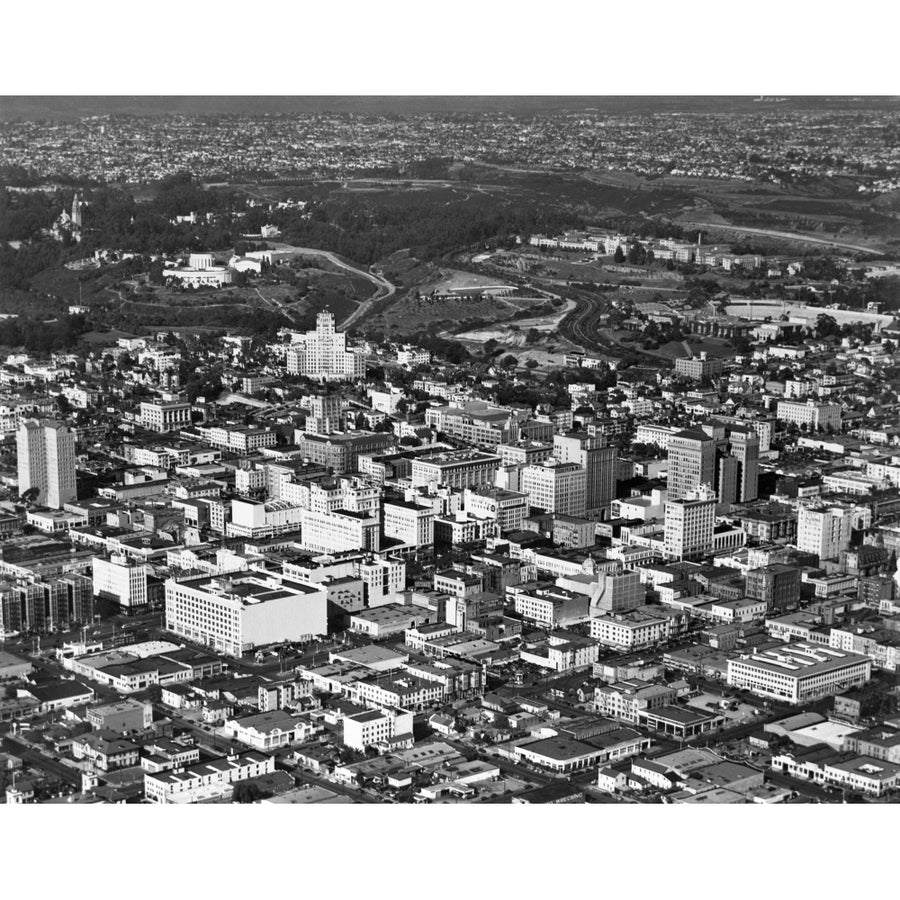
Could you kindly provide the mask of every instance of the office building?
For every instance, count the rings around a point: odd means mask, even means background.
[[[501,457],[473,450],[458,450],[438,452],[417,458],[412,461],[411,476],[413,486],[433,486],[444,485],[458,489],[494,483]]]
[[[716,473],[716,442],[710,435],[698,430],[680,431],[668,439],[668,461],[667,494],[670,501],[679,500],[702,485],[714,486]]]
[[[149,603],[148,590],[148,577],[150,570],[149,566],[121,555],[109,557],[95,557],[92,566],[93,592],[95,596],[112,600],[125,609],[145,606]]]
[[[838,560],[842,551],[848,549],[854,528],[867,527],[871,522],[871,511],[843,504],[830,505],[817,501],[802,503],[798,510],[797,537],[797,546],[802,551],[814,554],[821,560]]]
[[[319,512],[311,510],[300,510],[301,544],[304,549],[329,554],[356,550],[369,551],[377,551],[380,547],[380,522],[378,513],[356,512],[344,509]]]
[[[166,583],[166,630],[199,644],[207,645],[222,653],[237,657],[259,646],[280,642],[304,640],[327,632],[327,593],[324,586],[288,580],[267,573],[241,572],[227,576],[205,577],[180,581],[169,579]]]
[[[673,560],[697,560],[711,553],[713,549],[713,534],[715,526],[715,511],[716,501],[714,493],[708,487],[704,486],[680,500],[668,501],[665,510],[664,551],[667,558]]]
[[[794,609],[799,605],[801,580],[800,568],[777,563],[748,570],[746,574],[746,597],[764,602],[768,611],[784,612]]]
[[[747,689],[758,695],[797,704],[838,693],[865,683],[871,678],[872,660],[865,656],[822,645],[800,642],[727,660],[727,684]]]
[[[65,503],[77,499],[75,450],[75,438],[64,423],[53,420],[23,420],[17,431],[17,454],[19,495],[24,495],[26,491],[37,489],[36,504],[54,509],[61,509]]]
[[[601,435],[592,435],[574,432],[564,435],[555,435],[553,441],[553,456],[562,463],[574,463],[586,471],[586,516],[590,518],[608,518],[611,504],[616,495],[616,478],[617,452],[615,448],[605,446],[605,437]]]
[[[646,592],[645,586],[641,581],[640,573],[631,571],[610,572],[600,572],[597,577],[597,586],[591,597],[591,608],[592,614],[615,613],[634,609],[643,604],[645,600]]]
[[[145,401],[140,403],[140,424],[149,430],[160,433],[165,433],[179,430],[190,426],[191,422],[190,410],[191,404],[184,401]]]
[[[521,485],[522,491],[528,495],[531,509],[584,518],[586,511],[586,486],[587,474],[584,468],[575,463],[565,463],[552,458],[538,465],[526,466],[522,472]]]

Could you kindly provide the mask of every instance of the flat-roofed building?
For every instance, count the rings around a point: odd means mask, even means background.
[[[841,428],[841,405],[835,404],[819,403],[813,400],[801,401],[784,400],[778,402],[776,412],[777,418],[782,421],[799,425],[806,425],[814,430],[831,428],[838,433]]]
[[[863,684],[871,679],[872,660],[865,656],[822,645],[800,642],[740,656],[736,659],[729,659],[727,665],[727,684],[748,689],[756,694],[796,704],[831,695]]]
[[[342,718],[344,745],[363,752],[368,747],[388,742],[395,744],[402,738],[407,738],[411,747],[413,739],[413,714],[410,710],[368,709]]]
[[[577,463],[565,463],[552,458],[538,465],[529,466],[523,469],[521,476],[521,488],[529,497],[529,504],[532,509],[584,518],[587,510],[587,471]]]
[[[144,774],[144,793],[147,800],[156,803],[199,802],[208,797],[218,796],[224,798],[230,797],[230,791],[220,791],[224,787],[246,779],[275,772],[275,758],[256,751],[251,751],[245,754],[222,757],[175,770]]]
[[[494,483],[501,457],[473,450],[456,450],[439,452],[414,459],[412,463],[411,477],[413,486],[445,485],[458,489]]]
[[[255,572],[246,572],[210,578],[206,577],[182,581],[170,579],[166,582],[166,630],[229,655],[238,657],[258,646],[285,641],[296,641],[327,633],[327,593],[323,585],[302,583]]]
[[[188,427],[191,423],[191,404],[185,401],[145,401],[140,403],[140,423],[144,428],[160,433],[172,432]]]

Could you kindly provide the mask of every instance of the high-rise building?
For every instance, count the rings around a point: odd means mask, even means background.
[[[737,472],[737,491],[736,502],[743,503],[755,500],[758,495],[758,465],[760,445],[759,436],[753,428],[730,425],[727,429],[729,444],[728,452],[732,458],[736,459],[739,465]]]
[[[341,380],[352,380],[365,377],[365,356],[361,350],[346,348],[346,333],[336,331],[334,317],[330,312],[323,311],[318,314],[316,330],[304,333],[292,332],[292,343],[286,354],[287,371],[291,374],[301,375],[326,381]]]
[[[864,508],[841,504],[827,504],[817,501],[800,505],[798,510],[797,547],[802,551],[817,555],[820,561],[827,560],[837,560],[841,552],[849,547],[854,528],[868,527],[871,523],[871,511]]]
[[[529,503],[532,509],[584,518],[586,507],[586,472],[584,468],[575,463],[565,463],[552,458],[539,465],[528,466],[523,469],[521,477],[521,491],[529,495]]]
[[[666,557],[673,560],[693,560],[701,558],[712,552],[716,499],[715,494],[709,486],[704,485],[682,499],[666,502],[664,544]]]
[[[711,419],[702,426],[702,430],[716,442],[716,481],[714,486],[717,492],[719,503],[728,507],[732,504],[749,502],[757,498],[758,490],[759,437],[754,429],[739,422],[726,423],[718,419]]]
[[[586,516],[593,518],[608,518],[611,504],[616,494],[616,470],[617,452],[615,448],[605,446],[606,439],[604,435],[592,435],[584,433],[573,432],[563,435],[555,435],[553,440],[554,456],[562,463],[574,463],[586,470]]]
[[[53,420],[25,420],[20,425],[17,432],[18,479],[20,495],[34,488],[38,488],[37,503],[54,509],[61,509],[65,503],[77,499],[75,448],[75,438],[64,423]]]
[[[321,434],[329,434],[341,430],[342,399],[340,394],[319,394],[308,397],[306,403],[309,409],[309,415],[306,420],[304,431],[308,433]]]
[[[801,579],[799,567],[776,563],[767,565],[748,570],[746,574],[746,593],[747,597],[765,602],[768,610],[783,612],[796,608],[799,604],[801,592]]]
[[[632,571],[622,571],[610,573],[599,573],[597,578],[598,584],[596,589],[591,598],[591,614],[616,613],[635,609],[644,603],[646,594],[645,586],[641,582],[640,573]]]
[[[714,485],[715,479],[716,443],[710,435],[698,430],[686,430],[671,436],[668,442],[668,466],[667,489],[669,500],[679,500],[702,485]]]

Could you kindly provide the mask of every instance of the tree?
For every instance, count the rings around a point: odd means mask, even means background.
[[[614,255],[614,262],[621,265],[625,260],[625,254],[621,246],[617,246]]]
[[[72,412],[72,405],[66,396],[60,393],[56,398],[56,402],[60,415],[64,418]]]
[[[29,506],[35,503],[40,493],[40,488],[36,487],[31,487],[20,494],[20,499],[24,505]]]
[[[530,369],[534,369],[538,367],[539,363],[534,359],[530,359],[526,361],[525,366]]]
[[[840,329],[835,318],[829,314],[821,313],[816,320],[816,336],[821,338],[838,334]]]
[[[500,365],[504,368],[513,368],[518,365],[518,361],[516,357],[512,354],[508,354],[500,360]]]

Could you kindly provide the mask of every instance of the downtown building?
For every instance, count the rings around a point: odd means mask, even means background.
[[[531,509],[581,518],[585,518],[587,498],[587,473],[584,468],[576,463],[567,463],[551,458],[538,465],[527,466],[521,472],[521,490],[528,495]]]
[[[240,572],[226,576],[206,577],[184,580],[168,579],[165,585],[165,630],[195,643],[204,645],[224,654],[237,657],[260,646],[287,641],[299,641],[327,633],[327,592],[322,585],[298,582],[280,578],[270,573]]]
[[[54,509],[62,509],[65,503],[77,499],[75,447],[75,438],[64,423],[53,420],[24,420],[16,432],[17,443],[18,484],[20,496],[31,489],[37,489],[36,504]]]
[[[712,553],[714,548],[715,513],[716,501],[715,496],[711,489],[705,485],[681,499],[667,502],[665,512],[664,539],[664,553],[667,559],[679,561],[700,559]]]
[[[842,692],[850,688],[862,686],[871,679],[872,660],[866,656],[823,645],[800,642],[741,656],[727,661],[727,684],[747,689],[758,695],[797,704]]]
[[[616,480],[617,452],[615,447],[606,447],[604,435],[593,435],[574,432],[567,434],[553,436],[553,456],[563,463],[574,463],[585,470],[586,502],[585,514],[589,518],[604,519],[609,517],[611,504],[616,494]]]

